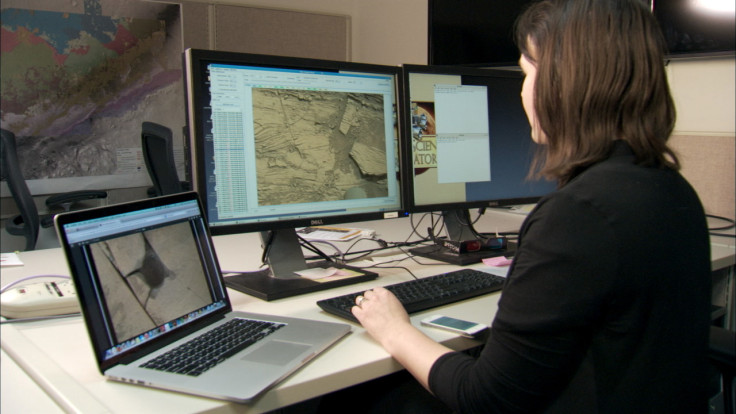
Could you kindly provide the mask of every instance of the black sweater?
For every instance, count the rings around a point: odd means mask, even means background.
[[[676,172],[666,169],[637,166],[628,145],[618,143],[611,157],[583,171],[562,188],[541,200],[525,221],[520,232],[519,247],[503,291],[489,338],[477,359],[463,353],[447,353],[432,366],[428,382],[433,393],[458,413],[519,413],[542,412],[584,413],[706,413],[707,358],[711,289],[709,240],[703,208],[692,187]]]

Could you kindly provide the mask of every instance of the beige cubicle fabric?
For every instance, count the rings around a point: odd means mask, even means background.
[[[350,60],[350,16],[324,14],[296,11],[184,1],[182,5],[182,18],[184,30],[184,47],[240,52],[314,58],[345,61]]]

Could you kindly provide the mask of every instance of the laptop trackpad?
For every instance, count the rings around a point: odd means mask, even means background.
[[[278,365],[282,365],[292,360],[297,357],[305,351],[311,348],[309,345],[273,340],[261,347],[243,357],[242,360]]]

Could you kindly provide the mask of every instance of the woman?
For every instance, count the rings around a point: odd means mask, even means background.
[[[664,69],[663,42],[654,17],[641,0],[549,0],[533,4],[517,22],[517,36],[525,78],[521,98],[532,128],[532,139],[543,145],[534,173],[558,180],[559,190],[541,200],[521,228],[518,247],[487,342],[477,358],[453,351],[431,340],[411,324],[401,304],[386,289],[376,288],[359,297],[352,312],[368,332],[426,388],[457,413],[554,412],[648,413],[703,412],[707,409],[706,378],[710,293],[709,241],[703,209],[693,189],[678,173],[678,160],[665,144],[674,126],[675,112]]]

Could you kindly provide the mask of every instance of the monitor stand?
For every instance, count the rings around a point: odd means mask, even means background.
[[[515,250],[515,244],[508,243],[506,248],[502,249],[484,250],[462,253],[458,253],[436,244],[427,246],[423,246],[410,249],[411,253],[417,256],[423,257],[456,265],[464,266],[481,262],[483,259],[501,256],[510,256],[514,254]],[[453,210],[443,211],[442,216],[449,240],[458,241],[476,240],[478,237],[474,229],[467,209]]]
[[[269,301],[372,280],[378,277],[376,273],[338,263],[325,261],[307,263],[297,236],[294,229],[281,229],[268,232],[260,232],[263,249],[268,249],[265,255],[270,268],[259,271],[247,272],[225,277],[225,284],[231,288],[264,300]],[[317,281],[305,278],[295,273],[304,270],[315,268],[335,268],[343,270],[352,275],[323,281]]]

